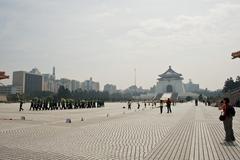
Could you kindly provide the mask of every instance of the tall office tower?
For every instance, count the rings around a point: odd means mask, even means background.
[[[13,72],[13,76],[12,83],[15,88],[16,86],[17,92],[18,93],[22,94],[25,93],[25,80],[26,72],[24,71],[15,71]]]

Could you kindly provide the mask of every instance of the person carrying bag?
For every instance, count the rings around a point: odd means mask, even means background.
[[[224,110],[223,111],[220,116],[219,118],[222,122],[223,121],[224,128],[225,132],[225,140],[226,142],[230,142],[235,141],[235,139],[234,135],[232,121],[233,123],[233,116],[235,116],[235,111],[234,107],[229,105],[230,101],[229,98],[224,98],[219,107],[220,110]]]

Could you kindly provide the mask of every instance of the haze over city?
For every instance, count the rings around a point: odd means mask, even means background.
[[[124,0],[118,1],[102,0],[80,1],[74,0],[70,1],[62,0],[44,0],[40,1],[30,0],[0,0],[0,58],[1,69],[11,76],[13,71],[20,70],[30,71],[33,67],[37,67],[42,73],[51,73],[52,67],[56,66],[56,77],[61,78],[68,78],[82,81],[91,78],[99,82],[102,88],[104,84],[109,83],[116,84],[118,88],[124,89],[134,84],[134,67],[137,71],[137,85],[145,88],[149,88],[156,84],[158,76],[167,70],[170,64],[176,72],[182,73],[186,83],[190,78],[202,88],[207,88],[213,90],[222,88],[227,76],[235,78],[239,74],[240,62],[231,59],[231,53],[239,49],[240,35],[240,12],[240,2],[236,0],[184,0],[180,1],[174,0]],[[11,83],[11,79],[1,81],[6,84]]]

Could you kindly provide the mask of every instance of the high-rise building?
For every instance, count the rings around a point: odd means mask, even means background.
[[[65,88],[70,89],[68,90],[72,91],[72,84],[70,79],[65,78],[61,78],[58,83],[59,83],[59,85],[64,87]]]
[[[38,74],[26,73],[25,78],[25,92],[26,94],[30,94],[38,91],[42,91],[43,89],[43,76],[40,74]]]
[[[37,75],[41,75],[41,73],[36,67],[32,69],[29,73]]]
[[[13,73],[13,77],[12,82],[13,86],[17,88],[17,93],[23,94],[24,92],[25,94],[25,78],[26,72],[24,71],[16,71],[14,72]]]
[[[64,86],[63,87],[68,89],[71,91],[77,90],[77,89],[81,88],[81,84],[80,81],[67,79],[68,78],[61,78],[60,80],[56,80],[55,73],[55,67],[53,67],[52,72],[52,74],[41,74],[41,73],[37,68],[33,68],[30,72],[21,71],[17,71],[13,72],[13,86],[15,89],[17,93],[21,93],[31,94],[32,92],[39,91],[48,91],[52,92],[57,93],[60,86]],[[85,83],[87,87],[83,87],[87,90],[94,90],[98,91],[99,89],[99,83],[97,82],[93,82],[91,78],[87,83]],[[8,90],[9,92],[9,87]]]
[[[80,88],[80,82],[76,80],[72,80],[71,83],[71,84],[72,89],[70,90],[74,91]]]
[[[90,90],[99,91],[100,87],[100,86],[99,82],[94,82],[91,77],[90,80],[84,80],[86,81],[82,82],[81,87],[83,90],[92,91]]]
[[[192,93],[197,92],[200,90],[199,84],[194,84],[191,79],[190,79],[188,83],[186,84],[184,84],[184,85],[186,92],[194,92]]]
[[[61,85],[60,80],[55,80],[54,91],[56,94],[58,92],[59,88]]]
[[[67,79],[65,78],[63,78],[59,80],[55,80],[55,92],[58,92],[59,87],[62,86],[65,88],[66,88],[71,91],[74,91],[80,88],[81,88],[81,84],[80,81]]]
[[[43,91],[46,91],[55,92],[55,76],[54,76],[50,74],[43,74]]]
[[[43,89],[43,77],[40,72],[39,72],[37,68],[35,68],[30,71],[30,72],[21,71],[17,71],[13,72],[13,85],[16,89],[16,92],[22,94],[22,93],[29,94],[30,94],[37,91],[42,91]]]
[[[116,93],[117,92],[117,88],[116,85],[108,84],[107,83],[104,87],[104,91],[108,92],[110,94]]]
[[[53,67],[52,74],[43,74],[43,91],[48,91],[57,93],[55,92],[57,92],[55,88],[56,88],[55,73],[55,67]]]
[[[99,82],[93,82],[92,85],[92,90],[97,91],[101,90],[100,89],[100,85]]]
[[[56,77],[55,73],[56,75],[55,70],[55,65],[53,68],[53,73],[51,74],[55,77],[53,78],[56,78],[55,75]]]

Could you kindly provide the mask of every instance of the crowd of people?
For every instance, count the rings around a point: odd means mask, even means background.
[[[71,109],[90,108],[94,108],[103,107],[104,105],[104,101],[93,101],[73,100],[63,100],[59,101],[49,100],[35,99],[31,101],[31,102],[29,110],[37,111],[40,110],[60,110]],[[222,113],[219,118],[222,122],[223,121],[225,133],[225,140],[226,142],[230,142],[235,141],[232,122],[235,115],[235,111],[234,107],[230,105],[230,102],[228,98],[224,98],[219,105],[219,110],[222,110]],[[166,100],[160,100],[159,103],[160,112],[162,115],[163,111],[164,103],[166,104],[167,109],[167,113],[172,113],[171,105],[175,105],[175,102],[171,101],[169,98]],[[148,102],[149,107],[152,103],[152,107],[157,107],[157,105],[156,101],[149,102],[143,101],[145,109],[147,105]],[[132,103],[133,102],[129,101],[127,102],[128,110],[132,110]],[[20,101],[19,111],[23,111],[24,109],[22,108],[23,104],[23,101]],[[141,105],[140,106],[140,102],[137,102],[137,109],[140,109]],[[198,100],[195,100],[195,106],[198,106]],[[207,105],[206,101],[204,105]]]
[[[160,100],[159,102],[160,104],[159,109],[160,107],[160,111],[161,115],[163,113],[163,109],[164,103],[166,103],[167,111],[167,113],[172,113],[171,105],[175,105],[175,102],[170,100],[170,98],[166,99],[168,100]],[[153,107],[157,107],[157,102],[155,101],[149,102],[144,101],[143,104],[144,102],[144,108],[146,108],[147,104],[147,102],[149,106],[151,105]],[[127,102],[128,110],[131,110],[132,108],[132,103],[133,102],[129,101]],[[140,109],[140,102],[137,102],[137,109]],[[124,106],[123,108],[125,108]]]
[[[35,111],[42,110],[59,110],[72,109],[89,108],[94,108],[103,107],[104,105],[104,101],[99,101],[101,100],[95,101],[90,101],[72,100],[64,100],[58,101],[50,100],[52,101],[39,99],[37,100],[33,100],[31,101],[29,110],[31,111],[31,110]],[[22,105],[23,107],[23,103],[21,100],[20,102],[19,111],[23,111]]]

